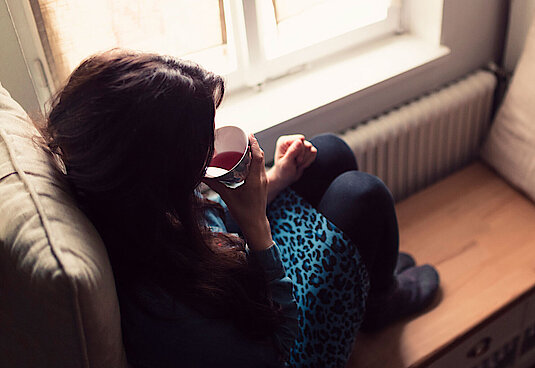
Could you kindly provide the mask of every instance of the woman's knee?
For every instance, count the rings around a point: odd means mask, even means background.
[[[351,149],[343,139],[332,133],[326,133],[313,137],[310,141],[318,150],[318,156],[317,154],[316,164],[321,166],[328,170],[337,169],[340,173],[351,170],[358,170],[358,165],[355,156]]]
[[[357,165],[356,160],[352,151],[342,139],[333,134],[322,134],[311,139],[312,144],[317,148],[317,155],[315,161],[308,167],[304,171],[300,179],[292,185],[293,189],[304,198],[313,206],[316,207],[327,189],[338,176],[345,172],[357,169]]]
[[[381,179],[373,175],[358,171],[348,171],[337,177],[332,183],[328,190],[330,195],[337,196],[339,201],[343,201],[348,207],[355,208],[375,208],[380,209],[386,207],[392,207],[394,203],[391,192]]]

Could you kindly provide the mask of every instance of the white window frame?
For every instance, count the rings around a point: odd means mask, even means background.
[[[400,0],[394,0],[388,19],[320,42],[270,60],[266,59],[262,30],[262,8],[265,12],[271,0],[227,0],[223,2],[226,19],[229,53],[235,53],[236,69],[224,74],[227,84],[226,90],[232,91],[261,85],[269,79],[275,79],[300,69],[305,68],[313,61],[386,35],[400,31],[402,13]],[[6,0],[9,6],[34,85],[41,107],[46,102],[59,86],[55,86],[44,52],[29,2],[18,0]]]
[[[263,30],[267,29],[265,18],[265,13],[271,13],[271,0],[230,0],[231,6],[230,11],[237,48],[238,69],[241,73],[226,76],[230,91],[242,87],[252,87],[259,86],[270,79],[275,79],[299,69],[305,68],[312,62],[390,34],[398,34],[402,32],[403,14],[401,0],[394,0],[389,12],[387,19],[334,37],[270,59],[266,55]]]

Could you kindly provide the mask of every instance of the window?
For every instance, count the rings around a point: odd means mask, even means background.
[[[354,46],[368,40],[396,32],[399,27],[402,0],[155,0],[29,0],[47,62],[56,85],[62,82],[81,60],[92,53],[114,47],[123,47],[174,55],[196,61],[214,72],[225,75],[230,89],[261,84],[271,78],[276,78],[312,61]]]
[[[224,74],[235,68],[235,60],[227,42],[225,11],[222,0],[204,0],[200,1],[180,0],[30,0],[32,9],[47,58],[55,79],[62,80],[87,56],[98,51],[118,47],[122,47],[182,56],[190,56],[208,67]]]
[[[267,24],[265,40],[267,57],[273,58],[314,44],[369,25],[383,21],[388,18],[389,0],[375,0],[371,2],[367,0],[273,0],[274,16],[263,21]]]

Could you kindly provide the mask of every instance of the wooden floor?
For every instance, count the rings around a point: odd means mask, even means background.
[[[400,248],[414,255],[418,264],[430,263],[436,266],[441,276],[441,292],[434,305],[422,315],[396,324],[375,335],[358,335],[352,355],[347,367],[352,368],[376,367],[390,368],[424,366],[436,356],[448,350],[460,339],[487,319],[504,309],[513,301],[533,291],[535,284],[535,204],[513,189],[493,172],[481,163],[475,163],[440,182],[402,202],[397,207],[400,231]]]

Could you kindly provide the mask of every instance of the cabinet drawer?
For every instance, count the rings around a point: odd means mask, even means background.
[[[469,336],[447,353],[429,366],[431,368],[498,368],[513,367],[516,362],[517,352],[520,345],[522,327],[525,314],[526,302],[523,302],[516,305],[499,316]]]
[[[518,368],[526,368],[535,366],[535,294],[532,294],[527,301],[524,321],[521,333],[522,338],[520,343]]]

